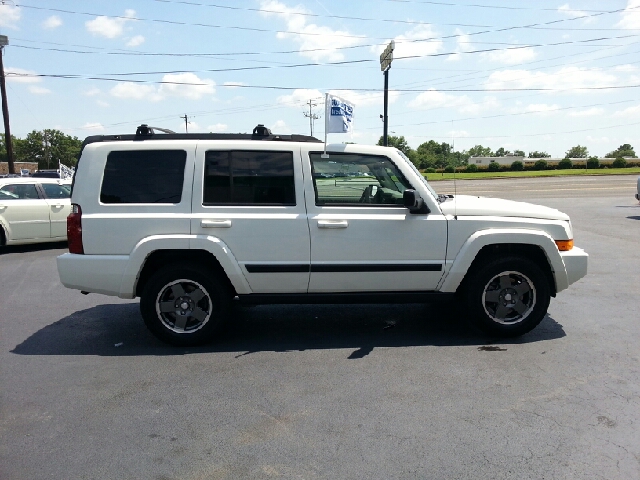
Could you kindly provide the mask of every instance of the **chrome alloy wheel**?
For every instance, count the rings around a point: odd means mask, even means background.
[[[529,316],[536,304],[536,290],[532,281],[526,276],[519,272],[513,271],[505,271],[492,278],[484,287],[482,298],[482,304],[487,315],[495,322],[510,325],[519,323]]]
[[[212,303],[211,296],[203,286],[197,282],[187,279],[178,279],[164,286],[158,295],[156,301],[156,314],[167,329],[180,334],[191,333],[199,330],[207,324],[211,317],[212,309]]]

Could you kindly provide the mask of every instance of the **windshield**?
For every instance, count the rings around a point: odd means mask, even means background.
[[[400,156],[406,160],[406,162],[414,171],[429,191],[434,197],[434,198],[438,198],[439,196],[435,191],[429,184],[426,179],[419,171],[407,156],[400,150],[396,149],[396,151]]]

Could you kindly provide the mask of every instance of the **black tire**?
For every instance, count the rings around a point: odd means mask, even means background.
[[[187,264],[183,266],[179,265],[171,265],[159,270],[150,278],[141,295],[140,306],[142,316],[146,325],[153,334],[161,340],[175,346],[193,346],[212,342],[215,333],[229,316],[231,297],[230,291],[226,283],[220,279],[218,275],[199,266]]]
[[[475,270],[465,282],[463,296],[466,306],[466,312],[471,323],[484,332],[501,337],[514,337],[529,332],[539,324],[546,315],[550,300],[550,287],[546,275],[536,264],[525,258],[517,256],[510,256],[489,261]]]

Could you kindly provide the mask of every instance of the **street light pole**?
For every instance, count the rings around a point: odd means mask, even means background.
[[[381,69],[384,75],[384,106],[383,125],[384,123],[383,132],[383,145],[388,147],[388,74],[393,58],[393,52],[395,48],[395,43],[392,39],[380,56]]]
[[[13,158],[13,151],[9,120],[8,105],[6,95],[5,75],[4,70],[3,62],[4,46],[8,45],[8,37],[0,34],[0,91],[2,99],[2,110],[4,122],[5,138],[5,142],[7,154],[8,166],[8,172],[11,174],[15,174],[15,170]]]

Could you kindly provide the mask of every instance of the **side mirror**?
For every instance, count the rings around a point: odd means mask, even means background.
[[[429,213],[429,210],[426,206],[422,198],[419,193],[412,189],[408,189],[403,192],[403,205],[410,210],[411,213]]]

